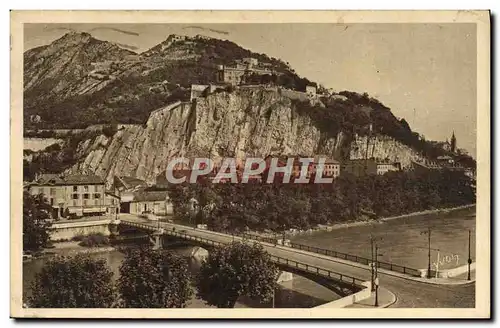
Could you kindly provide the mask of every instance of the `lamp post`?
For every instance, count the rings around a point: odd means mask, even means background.
[[[468,235],[468,269],[467,280],[470,281],[471,279],[470,271],[471,267],[472,260],[471,257],[471,232],[469,228]]]
[[[421,236],[423,234],[427,234],[428,236],[428,259],[427,274],[427,278],[431,278],[431,230],[430,226],[429,226],[427,231],[423,232],[421,232]]]
[[[272,303],[272,308],[275,308],[275,291],[276,289],[274,285],[273,284],[273,288]]]
[[[374,239],[372,234],[370,235],[371,251],[371,290],[372,292],[375,291],[375,286],[374,263]]]
[[[379,303],[378,302],[378,291],[379,287],[378,268],[378,257],[384,255],[378,253],[378,245],[375,245],[375,307],[378,307]]]

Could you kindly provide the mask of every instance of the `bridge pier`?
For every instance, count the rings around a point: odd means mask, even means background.
[[[119,224],[119,220],[113,220],[109,223],[108,227],[110,235],[111,236],[115,236],[119,235],[119,231],[118,228]]]
[[[191,257],[192,257],[200,261],[201,261],[205,260],[208,256],[208,251],[205,249],[201,247],[194,247],[192,251],[191,252]]]
[[[292,281],[293,279],[293,274],[290,272],[285,271],[281,271],[279,274],[277,281],[277,283],[287,282],[288,281]]]
[[[153,244],[153,249],[156,250],[161,249],[163,246],[163,233],[161,232],[154,232],[150,237],[151,240]]]

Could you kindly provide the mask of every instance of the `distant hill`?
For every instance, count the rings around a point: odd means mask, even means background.
[[[287,77],[292,86],[301,89],[312,82],[299,76],[281,60],[247,50],[230,41],[200,37],[195,37],[180,41],[175,41],[175,36],[171,35],[163,42],[140,54],[124,49],[113,43],[96,39],[87,33],[69,33],[48,45],[28,50],[24,54],[24,107],[25,127],[29,129],[38,128],[84,128],[91,124],[114,123],[145,123],[150,112],[173,101],[189,99],[189,86],[194,84],[214,82],[217,65],[227,65],[246,57],[253,57]],[[35,124],[30,118],[38,115],[42,120]]]

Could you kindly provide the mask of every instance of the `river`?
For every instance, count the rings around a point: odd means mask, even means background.
[[[334,250],[345,253],[364,257],[371,258],[370,235],[375,239],[379,249],[379,260],[415,268],[426,268],[428,261],[428,232],[429,226],[431,231],[431,260],[433,264],[437,262],[439,249],[439,269],[448,269],[467,264],[468,255],[468,231],[471,230],[471,259],[475,260],[475,227],[476,223],[475,208],[468,208],[442,213],[428,214],[419,216],[400,218],[371,224],[354,226],[330,231],[313,232],[309,234],[303,234],[290,238],[292,242],[306,245]]]

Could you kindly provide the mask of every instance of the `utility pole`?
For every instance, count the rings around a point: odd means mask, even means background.
[[[472,259],[471,258],[471,232],[469,228],[468,235],[468,271],[467,280],[471,281],[471,275],[470,275]]]
[[[371,290],[372,292],[375,291],[375,286],[374,265],[375,261],[374,260],[374,242],[373,235],[370,236],[371,248],[371,264],[370,262],[371,268]]]
[[[379,303],[378,302],[378,290],[379,286],[378,271],[378,256],[380,255],[382,255],[378,253],[378,245],[375,245],[375,307],[378,307]]]
[[[422,232],[421,231],[421,235],[426,234],[428,235],[428,248],[427,246],[428,252],[428,259],[427,274],[427,278],[431,278],[431,229],[429,225],[428,227],[428,231]]]
[[[431,229],[432,228],[428,227],[428,265],[427,278],[431,278]]]

